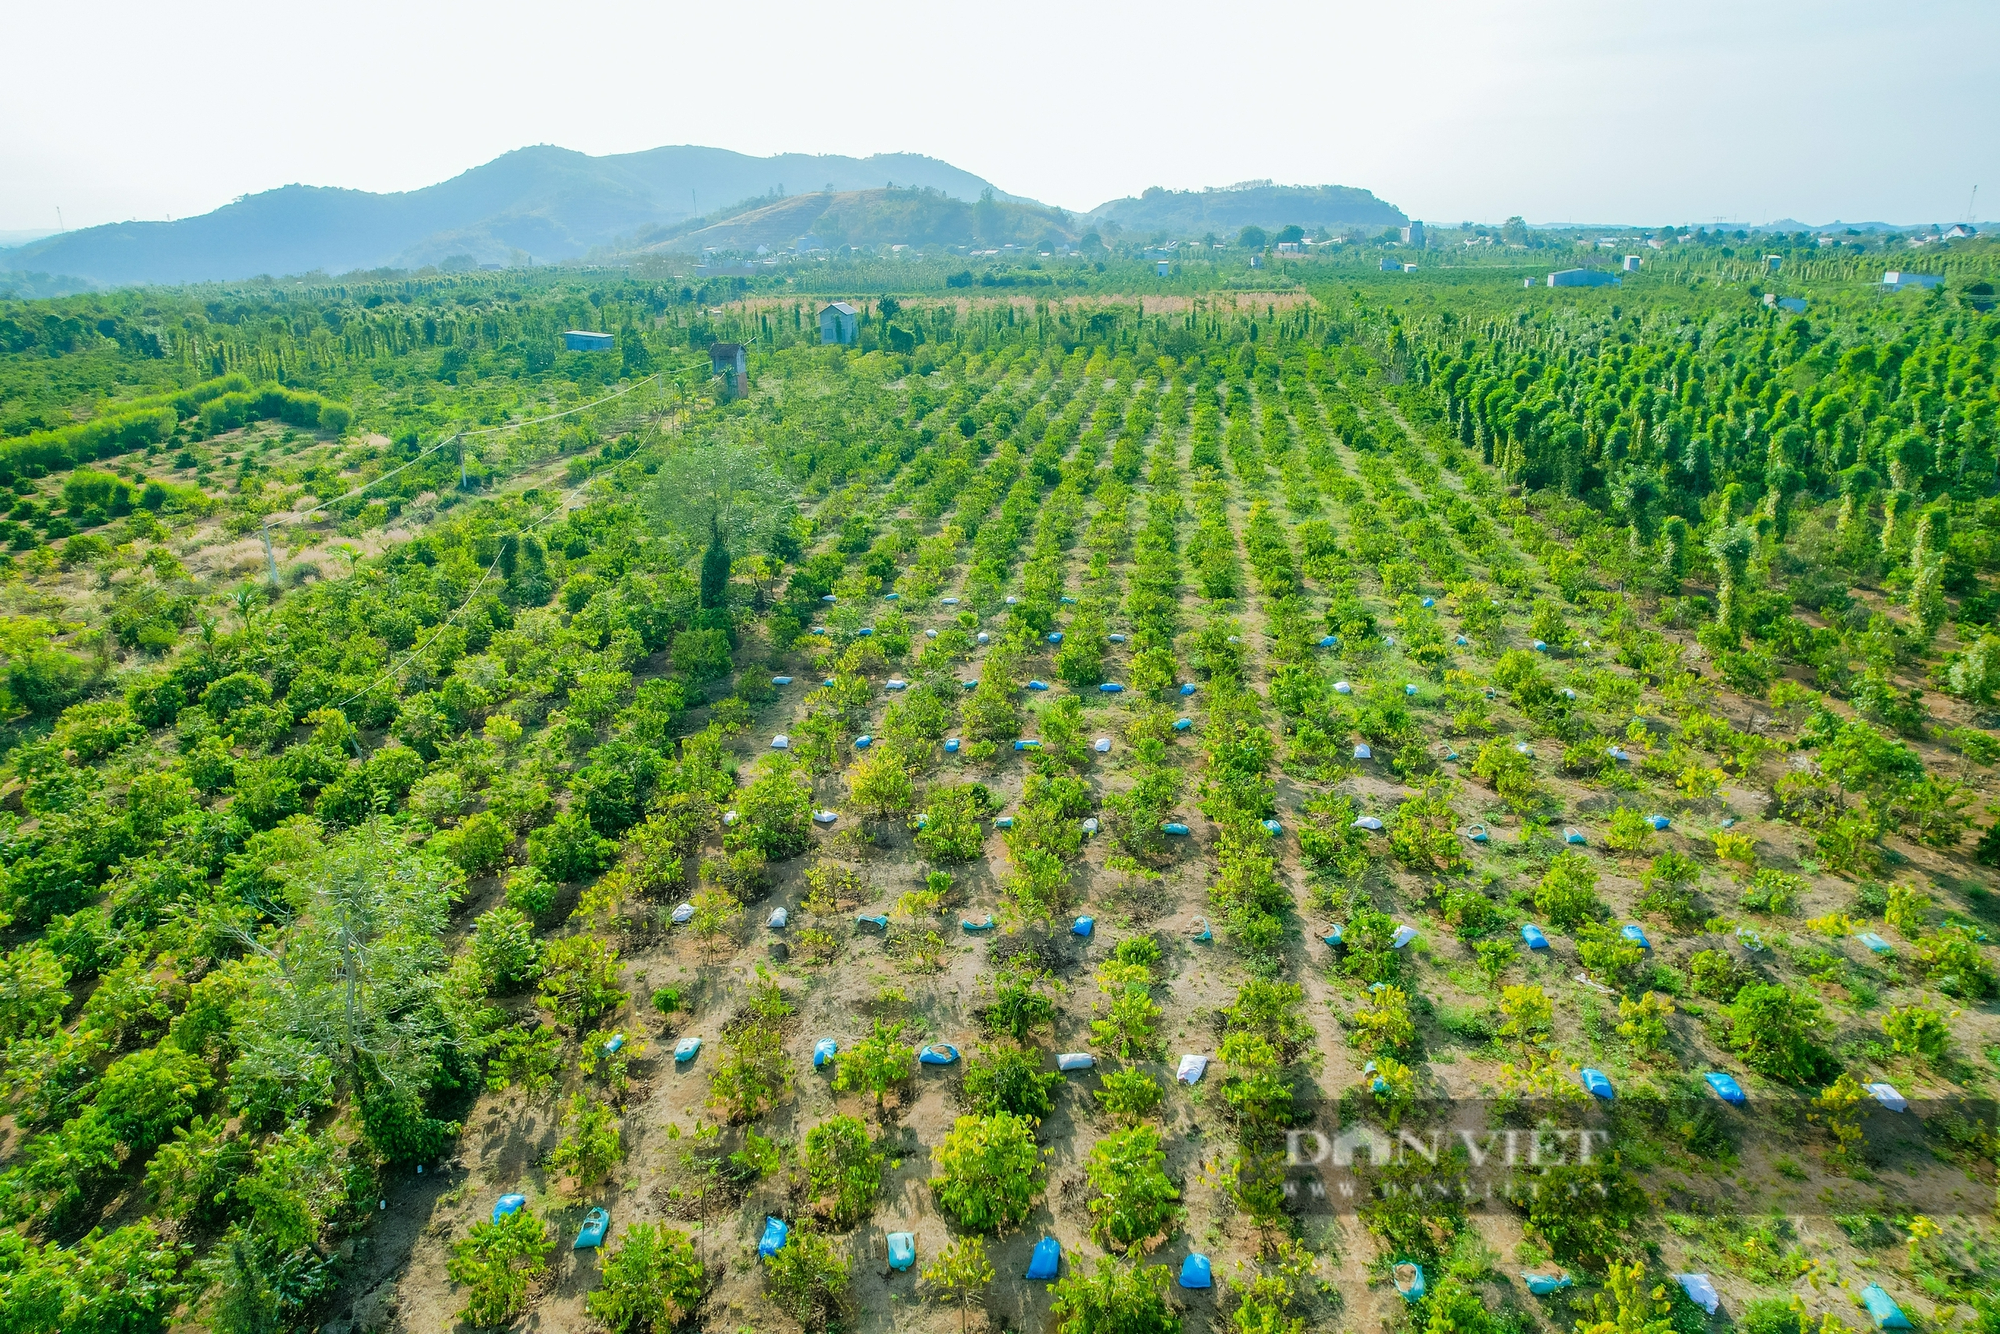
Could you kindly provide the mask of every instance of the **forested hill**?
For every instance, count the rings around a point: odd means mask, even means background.
[[[724,251],[848,245],[1019,245],[1046,249],[1075,242],[1086,228],[1060,209],[994,197],[968,203],[937,189],[899,188],[807,194],[766,201],[727,217],[694,219],[680,227],[645,229],[621,250],[644,252],[691,254],[710,247]]]
[[[892,184],[933,188],[954,199],[973,200],[991,187],[981,178],[936,159],[910,154],[882,154],[864,158],[803,154],[757,158],[717,148],[677,146],[599,158],[547,145],[517,150],[432,187],[394,194],[293,185],[252,195],[208,214],[172,222],[128,222],[64,233],[0,255],[0,267],[72,275],[106,285],[238,280],[256,276],[457,263],[518,265],[572,258],[641,227],[670,225],[751,197],[818,189],[850,191]]]
[[[1101,205],[1088,216],[1095,223],[1115,222],[1129,231],[1163,230],[1179,235],[1212,231],[1220,234],[1251,225],[1269,228],[1295,224],[1305,227],[1363,226],[1372,227],[1403,226],[1408,220],[1403,212],[1364,189],[1342,186],[1278,186],[1266,182],[1223,189],[1196,191],[1171,191],[1155,186],[1136,198],[1122,198]]]

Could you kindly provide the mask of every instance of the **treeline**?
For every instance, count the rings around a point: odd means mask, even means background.
[[[181,392],[116,405],[100,417],[73,425],[0,442],[0,484],[9,484],[21,474],[62,470],[168,441],[185,420],[196,419],[204,435],[234,429],[258,420],[279,420],[291,425],[341,434],[354,421],[351,407],[279,385],[252,387],[242,375],[230,375],[199,384]]]

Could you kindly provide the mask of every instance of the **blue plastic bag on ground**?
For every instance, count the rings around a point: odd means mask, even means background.
[[[602,1245],[608,1228],[609,1214],[600,1207],[593,1208],[587,1213],[573,1246],[574,1250],[596,1249]]]
[[[1211,1263],[1208,1256],[1198,1253],[1191,1253],[1185,1258],[1179,1274],[1178,1283],[1181,1288],[1194,1290],[1211,1288],[1213,1284]]]
[[[1056,1056],[1059,1071],[1070,1072],[1094,1069],[1094,1056],[1089,1053],[1063,1053]]]
[[[1549,948],[1549,942],[1546,936],[1538,926],[1529,924],[1522,926],[1520,933],[1523,940],[1531,950],[1543,950]]]
[[[1061,1249],[1059,1242],[1052,1237],[1044,1237],[1034,1248],[1025,1278],[1032,1280],[1052,1281],[1060,1275]]]
[[[784,1221],[775,1217],[767,1216],[766,1225],[759,1244],[759,1256],[768,1258],[784,1248],[788,1241],[788,1226]]]
[[[520,1210],[526,1203],[525,1195],[516,1193],[512,1193],[501,1196],[492,1210],[492,1222],[497,1223],[503,1218]]]
[[[1610,1100],[1614,1098],[1615,1094],[1611,1081],[1602,1072],[1592,1068],[1584,1068],[1580,1073],[1583,1086],[1594,1096],[1601,1099]]]
[[[1075,921],[1072,928],[1072,933],[1080,937],[1088,938],[1092,935],[1094,928],[1094,918],[1087,916],[1079,916]]]
[[[1688,1297],[1708,1314],[1713,1315],[1719,1306],[1719,1296],[1708,1274],[1704,1273],[1685,1273],[1672,1275]]]
[[[813,1049],[812,1058],[813,1064],[816,1069],[821,1068],[837,1057],[838,1051],[837,1043],[834,1039],[828,1038],[817,1041]]]
[[[1704,1075],[1705,1081],[1722,1101],[1735,1105],[1742,1105],[1747,1100],[1744,1091],[1733,1077],[1723,1072],[1709,1072]]]
[[[1522,1272],[1521,1277],[1531,1293],[1541,1297],[1571,1286],[1572,1280],[1568,1275],[1547,1274]]]
[[[1868,1284],[1861,1293],[1863,1303],[1877,1329],[1911,1329],[1911,1323],[1891,1296],[1878,1284]]]
[[[895,1232],[887,1235],[888,1262],[893,1270],[901,1271],[909,1269],[915,1261],[915,1246],[913,1232]]]

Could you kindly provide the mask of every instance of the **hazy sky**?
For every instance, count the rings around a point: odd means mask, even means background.
[[[393,191],[429,185],[526,143],[552,143],[598,155],[689,142],[753,153],[914,151],[945,159],[1014,192],[1080,210],[1154,184],[1193,188],[1250,179],[1358,185],[1426,220],[1588,221],[1957,220],[1982,182],[1981,216],[2000,217],[2000,80],[1984,62],[2000,45],[2000,5],[1988,0],[1774,2],[1739,0],[1370,3],[1066,5],[547,3],[133,3],[7,4],[0,25],[10,56],[0,87],[0,230],[68,226],[202,213],[239,195],[293,182]]]

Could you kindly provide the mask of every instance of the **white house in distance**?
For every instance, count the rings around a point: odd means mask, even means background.
[[[1886,289],[1893,292],[1912,287],[1928,289],[1940,286],[1943,281],[1941,275],[1922,274],[1899,271],[1885,271],[1881,286]]]
[[[1594,287],[1609,285],[1621,285],[1621,279],[1616,275],[1605,271],[1585,268],[1551,272],[1547,277],[1547,285],[1552,288]]]
[[[823,308],[819,313],[819,319],[822,345],[852,346],[858,341],[858,310],[845,301],[836,301]]]
[[[1401,240],[1404,245],[1420,248],[1425,246],[1425,235],[1424,224],[1419,220],[1412,219],[1409,224],[1401,229]]]
[[[1772,308],[1795,314],[1803,313],[1807,308],[1807,303],[1804,299],[1793,297],[1780,297],[1773,293],[1766,293],[1763,297],[1763,304],[1768,308]]]
[[[1622,267],[1624,272],[1638,272],[1641,267],[1641,257],[1634,255],[1623,256]]]

